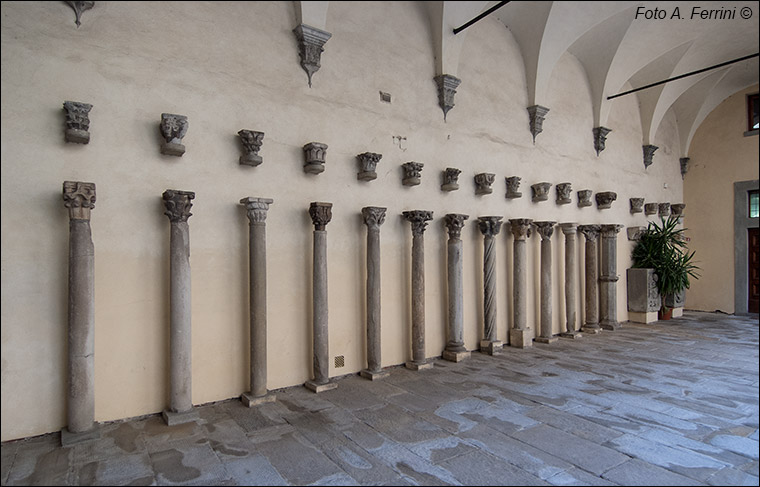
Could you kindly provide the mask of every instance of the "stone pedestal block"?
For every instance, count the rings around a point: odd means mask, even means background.
[[[168,410],[162,411],[162,416],[167,426],[174,426],[191,422],[197,422],[200,418],[198,411],[194,409],[190,409],[188,410],[179,412],[175,412]]]
[[[447,361],[458,362],[468,359],[472,356],[470,351],[450,351],[444,350],[442,353],[442,358]]]
[[[657,276],[654,269],[648,268],[630,268],[626,270],[627,278],[627,308],[629,312],[646,313],[657,312],[661,305],[661,299],[657,287]]]
[[[498,341],[481,340],[479,346],[479,351],[490,355],[494,355],[502,353],[503,349],[503,341]]]
[[[533,338],[533,330],[530,328],[523,329],[511,328],[509,334],[509,345],[513,347],[520,348],[527,348],[532,346]]]

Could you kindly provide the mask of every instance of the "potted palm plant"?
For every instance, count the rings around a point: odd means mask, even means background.
[[[661,298],[660,319],[669,319],[673,309],[666,305],[667,298],[683,292],[690,287],[690,278],[699,279],[698,268],[693,262],[694,251],[689,252],[684,235],[685,228],[678,229],[679,218],[671,216],[667,219],[661,217],[661,222],[650,222],[647,229],[641,235],[632,252],[633,268],[653,268],[656,276],[656,285]]]

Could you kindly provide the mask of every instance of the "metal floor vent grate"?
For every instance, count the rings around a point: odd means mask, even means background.
[[[334,364],[335,368],[339,368],[344,367],[345,363],[344,356],[342,355],[338,355],[340,356],[335,356],[334,360]]]

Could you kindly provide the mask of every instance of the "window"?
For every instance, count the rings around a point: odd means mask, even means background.
[[[760,108],[759,93],[747,95],[747,131],[759,130],[760,126]]]
[[[760,193],[757,189],[749,192],[749,218],[757,218],[760,214]]]

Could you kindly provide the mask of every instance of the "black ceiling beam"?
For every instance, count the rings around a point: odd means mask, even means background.
[[[452,30],[455,35],[485,17],[489,15],[503,6],[510,2],[508,1],[502,1],[498,3],[498,4],[479,15],[461,26]]]
[[[710,70],[718,68],[759,56],[760,53],[753,54],[718,64],[705,68],[671,78],[657,82],[631,90],[610,96],[607,97],[608,100],[656,86],[672,81],[704,72]]]

